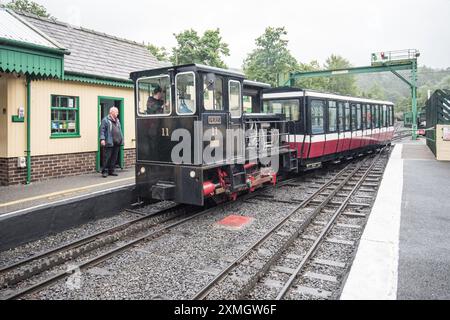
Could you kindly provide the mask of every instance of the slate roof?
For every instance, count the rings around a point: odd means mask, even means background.
[[[27,44],[31,44],[43,47],[54,49],[59,49],[63,50],[62,46],[57,43],[38,30],[29,23],[22,18],[13,13],[13,12],[2,7],[0,7],[0,38],[21,42]]]
[[[66,73],[71,73],[123,80],[128,80],[130,72],[141,70],[165,67],[171,64],[158,61],[146,48],[144,45],[134,42],[80,27],[73,26],[53,19],[47,19],[24,13],[16,13],[50,37],[58,42],[70,51],[70,55],[65,55],[64,69]]]

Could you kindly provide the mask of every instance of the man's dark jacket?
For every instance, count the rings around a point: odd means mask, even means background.
[[[113,128],[114,124],[113,121],[109,115],[106,117],[102,119],[100,130],[100,140],[105,140],[106,144],[106,147],[113,147],[114,145],[112,133]],[[116,124],[121,137],[121,145],[123,145],[123,135],[120,122],[118,118],[116,120]]]

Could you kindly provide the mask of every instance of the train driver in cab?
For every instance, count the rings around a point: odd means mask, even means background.
[[[168,105],[167,103],[165,104],[163,99],[162,98],[163,92],[161,87],[157,86],[153,91],[153,95],[149,97],[147,103],[147,114],[160,114],[164,113],[164,108],[169,106]]]

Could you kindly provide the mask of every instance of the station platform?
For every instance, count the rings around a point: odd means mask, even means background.
[[[341,296],[341,300],[358,299],[383,300],[450,299],[450,162],[438,162],[423,140],[412,141],[408,138],[396,144],[388,164],[371,214],[364,232],[354,261]]]
[[[120,188],[135,185],[135,172],[134,167],[132,168],[117,171],[119,177],[109,176],[106,178],[102,178],[101,174],[97,173],[88,174],[48,180],[40,182],[36,182],[29,185],[16,185],[5,187],[0,187],[0,217],[5,217],[23,211],[36,209],[44,205],[50,205],[92,194],[110,191]]]
[[[137,200],[134,194],[135,176],[135,167],[117,171],[118,177],[111,176],[104,178],[98,173],[88,174],[33,183],[29,185],[18,185],[6,187],[0,187],[0,251],[6,250],[25,243],[39,239],[94,220],[114,215],[127,208]]]

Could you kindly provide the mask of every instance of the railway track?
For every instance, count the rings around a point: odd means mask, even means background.
[[[74,270],[66,270],[65,264],[81,258],[105,247],[113,246],[118,242],[164,223],[167,223],[182,216],[192,212],[193,208],[189,206],[179,205],[176,205],[148,214],[144,212],[133,210],[126,210],[132,213],[143,215],[143,216],[126,222],[121,224],[62,245],[5,266],[0,269],[0,288],[4,290],[0,292],[0,299],[15,299],[19,298],[25,294],[35,291],[58,280],[63,277],[64,273],[68,277]],[[51,276],[47,279],[28,286],[24,289],[17,290],[11,289],[18,285],[28,282],[33,282],[32,278],[55,269],[58,270],[54,276]],[[119,252],[121,246],[117,246],[117,252]],[[3,294],[6,290],[7,294]]]
[[[143,216],[114,227],[35,255],[31,257],[6,266],[0,269],[0,289],[0,299],[6,300],[19,299],[34,292],[41,290],[79,270],[83,270],[96,265],[108,259],[141,242],[157,238],[174,228],[195,219],[200,216],[206,215],[214,210],[232,204],[224,202],[224,204],[204,210],[197,207],[178,205]],[[253,193],[240,197],[237,201],[246,201],[259,195],[272,187],[268,186],[260,189]],[[279,183],[277,187],[287,184],[298,179],[291,179]],[[138,214],[144,214],[138,211],[128,210]],[[69,262],[73,265],[68,267]]]
[[[203,211],[195,207],[177,205],[133,220],[45,252],[12,264],[0,269],[0,299],[18,299],[30,297],[29,295],[50,286],[54,283],[67,277],[78,271],[84,270],[95,266],[142,242],[158,238],[173,229],[217,209],[232,204],[226,203]],[[316,172],[305,175],[301,177],[284,181],[278,184],[276,190],[284,186],[298,186],[303,183],[307,188],[304,190],[317,190],[306,200],[300,198],[291,200],[290,204],[295,204],[299,207],[304,207],[309,210],[315,205],[316,197],[322,194],[326,188],[332,186],[333,181],[338,181],[345,178],[349,168],[355,167],[355,163],[350,163],[341,171],[336,170],[329,172],[324,170],[327,176],[335,174],[335,178],[331,181]],[[242,196],[237,200],[242,202],[251,201],[258,201],[283,202],[283,200],[276,199],[267,192],[275,189],[271,187],[265,187],[253,193]],[[141,214],[143,212],[133,212]]]
[[[380,153],[362,161],[350,163],[331,179],[316,187],[315,191],[302,200],[295,197],[282,203],[298,204],[286,217],[266,233],[247,250],[218,274],[197,293],[192,299],[198,300],[205,299],[282,299],[288,297],[293,288],[305,295],[313,295],[317,293],[320,298],[331,298],[330,290],[324,293],[321,288],[315,288],[312,284],[308,287],[297,284],[304,277],[310,277],[320,281],[334,280],[335,292],[339,289],[340,280],[344,279],[344,275],[337,275],[323,274],[318,271],[305,271],[305,267],[316,263],[320,268],[330,266],[346,270],[347,264],[329,259],[315,258],[324,244],[347,246],[353,250],[358,242],[354,239],[347,239],[338,233],[330,235],[336,228],[352,228],[361,231],[368,215],[360,212],[370,208],[370,201],[374,199],[383,173],[383,159],[385,155]],[[360,219],[359,224],[345,223],[336,223],[343,215],[348,219]],[[274,201],[274,199],[257,196],[257,201]],[[267,283],[271,288],[267,293],[264,287]],[[361,196],[358,201],[355,197],[357,192]],[[283,261],[289,261],[287,266]]]

